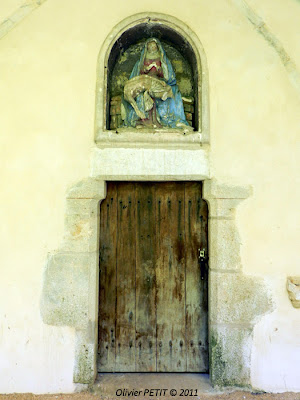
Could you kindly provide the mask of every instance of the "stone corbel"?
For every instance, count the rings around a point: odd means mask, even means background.
[[[289,298],[294,308],[300,308],[300,277],[290,276],[291,277],[287,277],[287,289]]]
[[[241,269],[240,250],[240,240],[235,221],[235,214],[238,204],[249,197],[252,193],[252,188],[249,186],[231,186],[219,184],[213,179],[204,181],[203,190],[203,198],[208,202],[209,208],[209,242],[210,264],[210,270],[215,271],[219,270],[226,271],[237,271]]]

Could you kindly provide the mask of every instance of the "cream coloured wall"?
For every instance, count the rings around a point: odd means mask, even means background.
[[[24,4],[24,0],[13,0],[9,1],[1,2],[0,7],[0,23],[6,19],[10,17],[11,13],[12,14],[20,7]]]
[[[237,219],[241,238],[244,273],[263,276],[275,302],[275,311],[259,320],[254,333],[251,370],[253,387],[271,391],[300,390],[296,361],[300,354],[299,331],[299,310],[292,308],[285,289],[286,275],[300,275],[299,262],[297,258],[297,206],[299,202],[297,163],[299,156],[299,117],[300,95],[288,78],[286,70],[276,52],[255,29],[233,1],[189,1],[183,5],[179,2],[154,0],[145,8],[143,4],[132,0],[120,3],[116,0],[108,2],[73,0],[48,0],[0,40],[0,109],[1,143],[0,148],[2,192],[1,201],[1,250],[0,310],[1,314],[0,343],[0,392],[44,392],[73,391],[74,333],[70,328],[60,328],[44,325],[39,314],[39,306],[43,269],[47,253],[59,246],[63,234],[64,200],[67,187],[89,175],[89,166],[94,134],[94,110],[97,57],[102,43],[111,29],[123,19],[138,12],[150,11],[171,14],[189,25],[202,42],[208,60],[211,116],[211,175],[221,182],[253,185],[254,195],[238,207]],[[300,32],[294,21],[296,15],[300,16],[300,5],[295,1],[276,1],[276,7],[271,10],[267,0],[256,2],[251,0],[249,4],[261,15],[298,65],[297,36]],[[285,16],[285,24],[278,24],[282,12]],[[9,0],[3,2],[9,10]]]
[[[288,0],[283,3],[282,0],[273,0],[272,2],[255,0],[248,0],[247,2],[252,9],[258,14],[280,41],[289,55],[294,60],[299,70],[300,64],[299,41],[300,40],[299,25],[299,20],[298,16],[299,10],[299,1],[295,0]]]

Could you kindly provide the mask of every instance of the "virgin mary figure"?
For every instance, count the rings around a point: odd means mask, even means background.
[[[176,83],[176,77],[172,66],[159,40],[155,38],[147,39],[141,54],[140,58],[136,63],[124,88],[124,125],[128,127],[145,128],[173,128],[192,129],[186,120],[184,112],[181,94]]]

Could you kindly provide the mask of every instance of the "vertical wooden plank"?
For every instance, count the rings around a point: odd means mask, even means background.
[[[145,372],[156,371],[156,320],[155,297],[155,184],[151,183],[140,183],[136,185],[136,205],[137,219],[136,242],[136,371]]]
[[[198,256],[198,249],[204,249],[208,252],[207,243],[207,205],[201,198],[201,187],[199,183],[185,183],[185,232],[186,254],[186,330],[187,352],[187,372],[208,372],[208,340],[207,336],[208,326],[207,287],[207,279],[201,280],[200,273],[200,266]]]
[[[175,372],[186,371],[185,328],[185,267],[184,234],[184,186],[179,183],[166,183],[164,184],[157,184],[156,197],[156,220],[157,226],[156,239],[156,255],[157,259],[156,266],[157,296],[157,371],[162,371]]]
[[[101,203],[100,210],[100,260],[99,264],[100,274],[99,280],[100,284],[99,293],[99,313],[98,354],[98,372],[113,372],[115,369],[115,315],[116,293],[116,242],[117,210],[117,192],[116,185],[112,183],[107,183],[107,198]]]
[[[116,372],[135,371],[135,321],[136,317],[135,312],[135,264],[136,252],[135,241],[136,237],[135,196],[135,185],[131,183],[118,183],[118,205],[117,228],[117,294],[116,317]]]

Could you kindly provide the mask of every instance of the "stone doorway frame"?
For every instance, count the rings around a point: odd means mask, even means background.
[[[238,204],[249,196],[251,190],[247,187],[235,187],[217,184],[215,180],[185,179],[203,181],[203,199],[208,202],[209,213],[209,345],[210,373],[212,384],[216,386],[250,386],[250,360],[252,331],[256,317],[270,310],[270,302],[265,293],[263,282],[258,278],[243,275],[241,270],[240,243],[235,220],[235,211]],[[84,384],[93,384],[97,375],[96,365],[98,340],[97,335],[98,326],[99,250],[100,203],[106,196],[106,179],[96,177],[86,179],[75,185],[68,192],[66,202],[65,233],[63,244],[59,250],[49,255],[45,271],[41,305],[42,316],[45,323],[52,325],[74,327],[76,331],[74,382]],[[158,176],[150,176],[145,179],[135,177],[127,180],[147,180],[152,181],[183,180],[182,176],[173,176],[173,179],[164,179]],[[230,309],[235,302],[237,309]],[[119,180],[117,175],[116,177],[108,180]],[[244,293],[247,289],[246,298]]]

